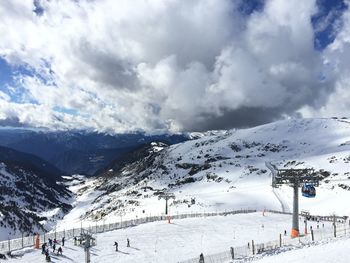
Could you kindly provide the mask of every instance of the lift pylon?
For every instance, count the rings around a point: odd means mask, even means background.
[[[314,169],[276,169],[278,173],[274,175],[272,179],[272,187],[276,187],[280,185],[288,185],[293,187],[293,215],[291,236],[294,238],[299,236],[299,189],[303,184],[308,183],[312,184],[315,186],[319,186],[319,181],[323,179],[323,177],[320,173],[316,173]]]

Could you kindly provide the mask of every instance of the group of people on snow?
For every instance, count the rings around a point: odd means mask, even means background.
[[[51,238],[48,239],[48,243],[43,243],[41,247],[42,249],[42,254],[46,255],[45,256],[46,262],[51,262],[51,258],[49,250],[49,248],[52,248],[52,253],[55,253],[55,251],[57,255],[62,255],[63,251],[62,246],[64,246],[65,241],[65,237],[63,237],[61,241],[61,246],[58,247],[57,252],[56,251],[56,247],[59,245],[57,240],[56,239],[56,238],[52,240]]]

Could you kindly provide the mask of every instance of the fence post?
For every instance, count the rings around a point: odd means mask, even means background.
[[[279,246],[282,247],[282,234],[279,234]]]
[[[23,235],[24,235],[22,231],[22,236],[21,241],[22,249],[24,246],[24,239],[23,241],[24,237]]]
[[[336,224],[334,224],[334,237],[336,237]]]
[[[8,236],[8,252],[11,252],[10,244],[10,240]]]
[[[314,241],[314,233],[312,229],[311,232],[312,241]]]
[[[75,237],[74,228],[73,226],[73,239]]]
[[[232,247],[230,248],[231,254],[232,259],[234,259],[234,248]]]
[[[252,254],[255,255],[255,251],[254,240],[252,240]]]

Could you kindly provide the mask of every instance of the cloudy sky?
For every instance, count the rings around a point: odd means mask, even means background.
[[[0,126],[46,127],[52,129],[82,129],[122,133],[134,131],[159,132],[197,131],[252,126],[280,119],[298,117],[315,117],[348,116],[350,111],[350,13],[347,0],[128,0],[1,0],[0,5]]]

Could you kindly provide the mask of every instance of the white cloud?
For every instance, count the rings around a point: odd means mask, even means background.
[[[316,1],[296,1],[268,0],[264,9],[249,16],[241,15],[237,8],[238,1],[197,0],[193,1],[159,0],[136,0],[132,2],[125,0],[76,1],[66,0],[40,1],[44,11],[41,17],[33,12],[33,1],[12,0],[0,2],[0,55],[13,65],[25,65],[41,76],[19,76],[15,89],[23,90],[22,103],[10,102],[0,92],[0,99],[7,102],[0,107],[0,119],[15,116],[22,122],[35,126],[62,128],[86,128],[119,132],[142,129],[146,131],[183,130],[193,130],[254,124],[293,114],[306,105],[313,107],[333,90],[332,75],[322,82],[319,77],[324,71],[323,53],[313,50],[313,30],[310,18],[316,11]],[[267,113],[259,120],[249,121],[255,111]],[[57,108],[71,110],[74,114],[56,110]],[[236,122],[242,116],[248,120]]]

